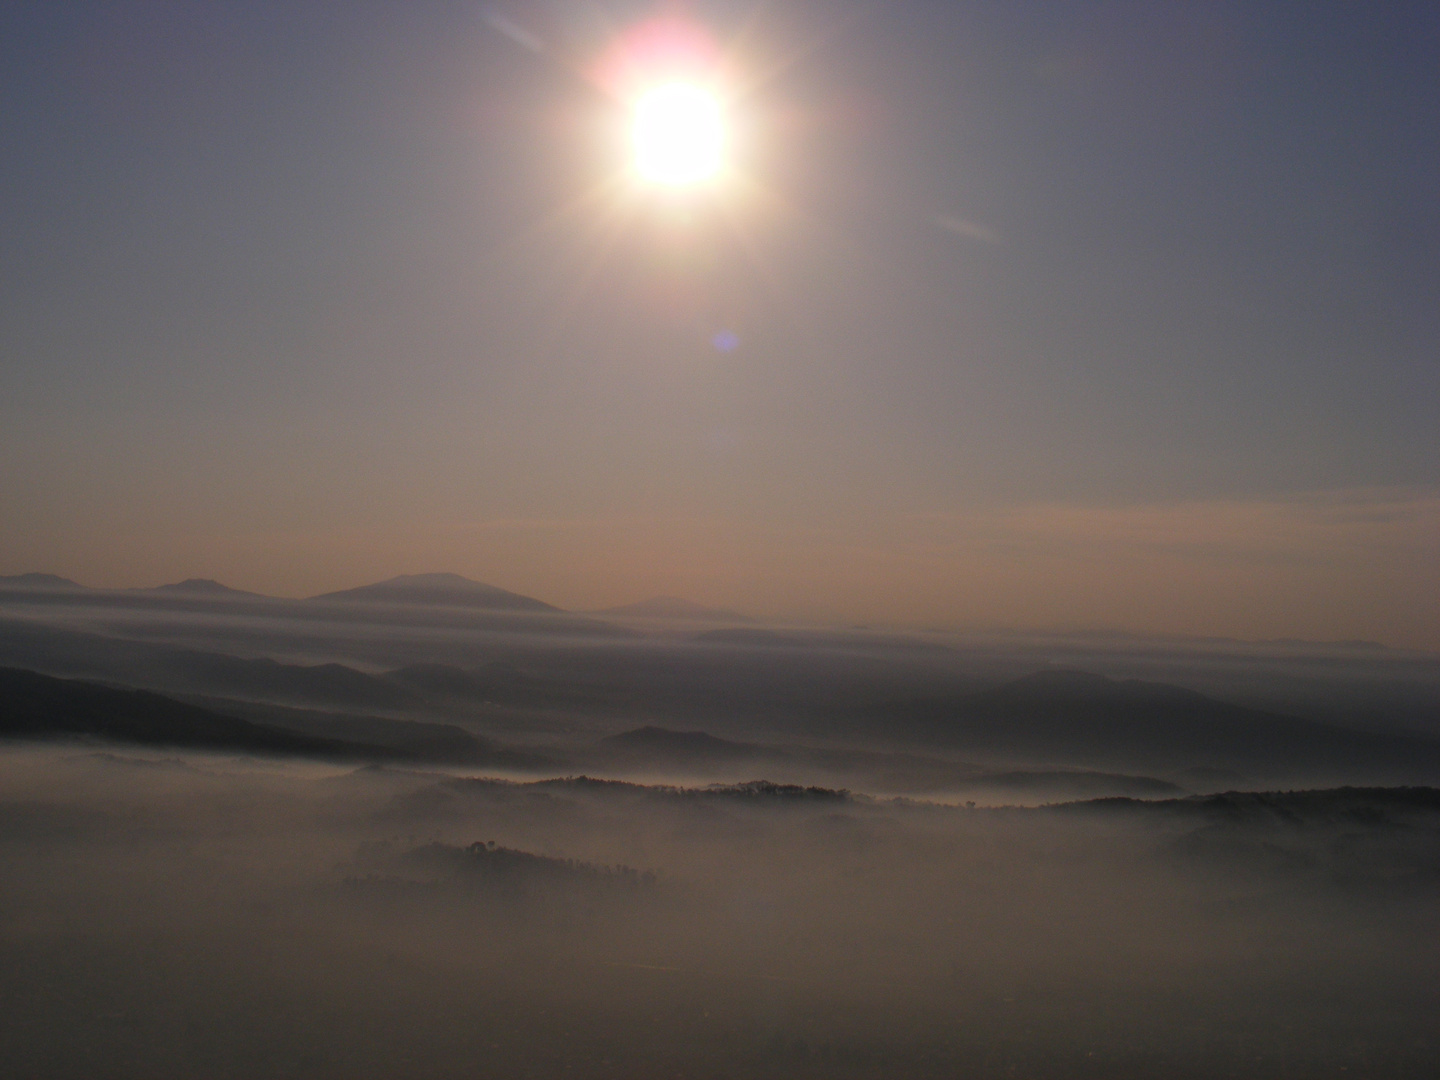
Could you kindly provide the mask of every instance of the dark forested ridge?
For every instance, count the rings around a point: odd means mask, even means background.
[[[266,657],[246,658],[156,641],[126,639],[17,621],[0,623],[0,664],[41,671],[47,674],[125,684],[168,693],[188,693],[276,702],[293,705],[403,712],[417,706],[421,700],[406,687],[338,663],[307,664],[287,663]]]
[[[0,666],[150,691],[211,712],[308,738],[378,747],[416,761],[681,782],[768,780],[893,794],[958,796],[984,803],[1044,802],[1103,795],[1154,797],[1235,787],[1350,784],[1420,784],[1440,782],[1440,664],[1434,658],[1354,647],[1115,641],[1086,638],[976,640],[862,628],[726,627],[695,633],[672,626],[629,628],[552,610],[540,601],[444,574],[408,576],[327,597],[293,600],[244,595],[202,578],[154,589],[89,589],[39,574],[0,580]]]
[[[116,689],[84,682],[58,679],[22,670],[0,669],[0,736],[12,739],[46,740],[80,737],[152,745],[276,754],[349,758],[386,758],[403,756],[384,748],[349,741],[308,736],[216,713],[141,690]]]
[[[1124,763],[1170,768],[1238,767],[1335,770],[1355,767],[1413,771],[1426,776],[1440,769],[1440,741],[1397,734],[1356,731],[1227,703],[1181,687],[1138,680],[1116,680],[1077,670],[1046,670],[976,693],[872,705],[865,710],[869,722],[897,739],[956,747],[969,751],[1053,759],[1094,766]]]

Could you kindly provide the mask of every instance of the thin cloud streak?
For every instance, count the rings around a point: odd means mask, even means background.
[[[1000,245],[1004,243],[1004,238],[996,229],[952,215],[939,215],[934,222],[942,229],[954,235],[979,241],[991,245]]]
[[[529,51],[539,54],[545,52],[545,43],[537,36],[527,30],[494,8],[487,8],[480,17],[494,30]]]

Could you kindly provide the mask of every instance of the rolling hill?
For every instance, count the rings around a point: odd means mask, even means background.
[[[13,589],[47,591],[55,590],[62,591],[84,590],[88,588],[76,582],[53,574],[30,572],[16,575],[0,575],[0,589]]]
[[[209,599],[269,599],[261,594],[232,588],[212,579],[192,578],[180,582],[161,585],[143,591],[170,595],[202,597]]]
[[[1440,743],[1426,739],[1345,729],[1226,703],[1177,686],[1136,680],[1115,680],[1078,670],[1045,670],[978,693],[869,706],[863,711],[873,726],[896,738],[1018,760],[1062,762],[1090,767],[1238,768],[1270,773],[1309,769],[1344,772],[1371,769],[1421,776],[1440,775]]]
[[[374,584],[322,594],[309,599],[314,602],[392,604],[454,607],[521,612],[558,612],[562,610],[545,602],[449,573],[428,573],[411,575],[403,575]]]
[[[85,682],[58,679],[23,670],[0,668],[0,738],[42,740],[85,738],[149,745],[256,753],[371,760],[405,756],[386,748],[349,741],[301,734],[217,713],[145,691],[116,689]]]

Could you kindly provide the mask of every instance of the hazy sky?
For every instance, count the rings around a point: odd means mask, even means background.
[[[955,625],[1091,626],[1248,636],[1360,637],[1440,649],[1440,5],[1431,3],[713,2],[678,7],[711,33],[746,90],[734,107],[736,185],[686,202],[626,186],[622,108],[587,78],[618,34],[662,9],[623,3],[247,3],[6,3],[0,22],[0,573],[45,569],[98,585],[145,585],[199,574],[271,593],[306,594],[416,570],[452,570],[570,607],[598,606],[665,592],[777,616]]]

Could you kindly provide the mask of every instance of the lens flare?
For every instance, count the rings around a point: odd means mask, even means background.
[[[631,129],[635,171],[644,181],[667,186],[683,186],[702,182],[718,176],[724,162],[725,136],[724,108],[719,96],[712,91],[693,83],[669,82],[654,87],[642,93],[635,102]]]

